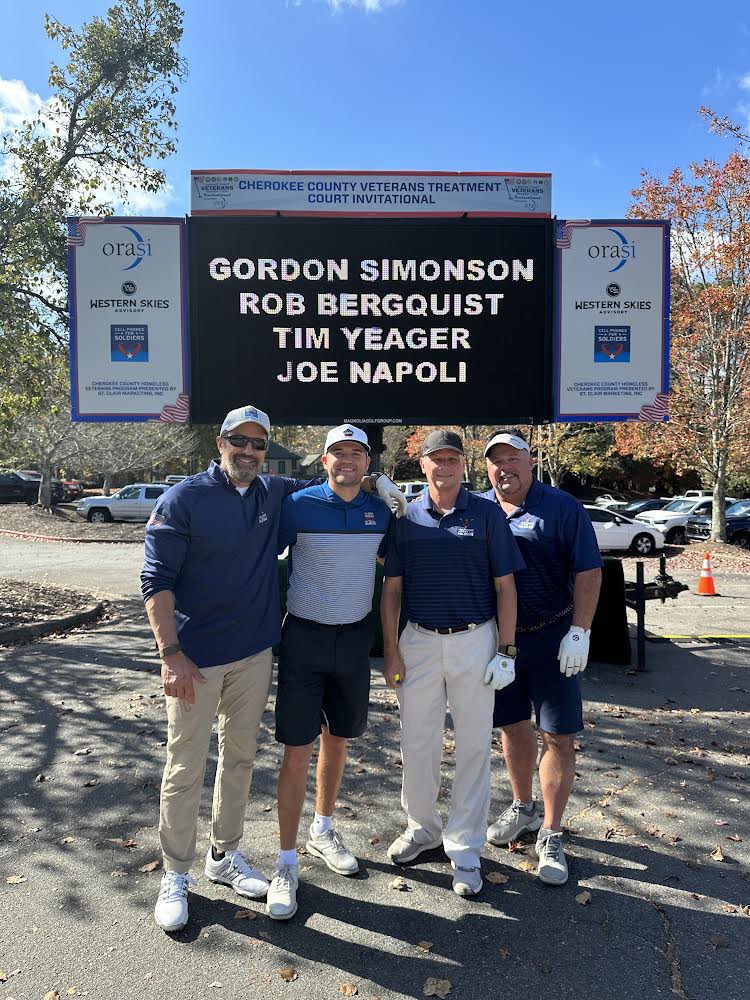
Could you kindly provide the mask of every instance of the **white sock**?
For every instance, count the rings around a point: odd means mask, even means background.
[[[289,850],[280,850],[279,855],[278,864],[279,866],[286,865],[297,865],[298,861],[296,848]]]
[[[333,821],[332,816],[323,816],[315,812],[313,823],[311,828],[313,836],[318,836],[333,828]]]

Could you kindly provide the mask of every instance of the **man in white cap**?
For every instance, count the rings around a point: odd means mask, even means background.
[[[505,515],[527,567],[515,574],[518,604],[516,680],[496,695],[494,726],[501,727],[504,756],[512,787],[513,800],[487,832],[489,842],[502,846],[528,832],[537,832],[536,848],[540,881],[556,886],[567,882],[568,870],[562,843],[562,818],[575,778],[574,736],[583,726],[579,674],[587,667],[590,629],[597,604],[601,579],[601,558],[593,527],[583,507],[571,495],[535,480],[529,445],[520,431],[514,428],[497,432],[484,448],[491,487],[484,496],[496,502]],[[533,777],[537,756],[537,736],[529,721],[533,710],[544,744],[539,769],[543,811],[533,796]]]
[[[278,781],[278,805],[280,844],[278,866],[268,890],[266,909],[272,919],[287,920],[297,911],[298,869],[296,845],[310,762],[315,742],[320,735],[320,753],[318,759],[316,809],[306,846],[308,853],[322,859],[333,872],[350,877],[359,871],[358,862],[333,826],[333,813],[345,767],[348,741],[361,735],[366,728],[370,683],[369,653],[372,642],[372,603],[377,557],[382,557],[391,514],[385,502],[360,489],[370,463],[370,447],[365,431],[348,423],[328,432],[322,457],[328,481],[289,495],[282,506],[279,549],[289,548],[288,613],[283,624],[279,659],[276,710],[276,739],[284,745],[284,757]]]
[[[266,702],[272,667],[272,648],[281,639],[277,564],[278,534],[282,501],[289,495],[314,483],[261,474],[270,434],[268,414],[249,403],[227,413],[216,441],[220,457],[207,470],[172,487],[159,499],[146,529],[145,558],[140,581],[147,611],[160,653],[168,717],[167,759],[162,782],[159,831],[165,871],[154,913],[156,923],[167,932],[179,931],[188,922],[188,887],[196,882],[189,874],[195,855],[199,804],[213,720],[219,711],[219,755],[214,790],[210,846],[205,861],[205,875],[249,898],[264,898],[269,882],[239,849],[255,754],[258,727]],[[381,494],[404,497],[386,476],[374,483]]]

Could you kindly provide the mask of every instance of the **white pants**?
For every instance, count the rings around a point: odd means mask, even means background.
[[[443,840],[445,852],[455,864],[464,867],[478,867],[485,842],[490,798],[490,760],[494,691],[483,683],[485,668],[497,651],[498,634],[495,620],[491,619],[475,629],[451,635],[443,635],[423,629],[409,621],[401,636],[399,647],[406,669],[405,681],[397,691],[400,709],[403,772],[402,805],[407,812],[409,829],[417,843],[438,839],[442,830],[442,820],[437,810],[447,702],[453,720],[455,743],[455,773],[451,803]]]

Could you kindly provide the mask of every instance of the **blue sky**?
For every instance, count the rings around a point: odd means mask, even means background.
[[[747,126],[750,122],[750,7],[745,0],[724,0],[716,18],[704,4],[632,0],[631,4],[529,2],[482,0],[227,0],[209,3],[185,0],[184,51],[190,74],[178,97],[179,152],[167,165],[170,189],[159,198],[135,200],[134,208],[178,215],[188,211],[190,168],[503,170],[552,172],[554,213],[561,217],[620,217],[627,211],[630,190],[638,184],[641,168],[658,174],[707,156],[725,158],[732,144],[711,135],[696,110],[705,103]],[[107,0],[26,0],[5,6],[0,43],[0,128],[48,96],[48,64],[62,55],[43,33],[44,10],[74,26],[107,8]]]

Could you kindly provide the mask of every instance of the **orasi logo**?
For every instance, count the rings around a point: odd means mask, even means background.
[[[132,270],[141,264],[145,257],[152,257],[152,248],[150,239],[144,239],[138,231],[131,226],[123,225],[121,228],[131,235],[131,239],[115,242],[104,243],[102,247],[102,254],[106,257],[113,257],[122,258],[125,262],[122,269],[126,271]]]
[[[613,242],[591,245],[588,249],[589,258],[614,262],[614,266],[609,268],[610,273],[617,271],[626,265],[628,260],[636,257],[636,243],[628,241],[624,234],[617,230],[610,228],[609,232],[613,233],[619,242]]]

